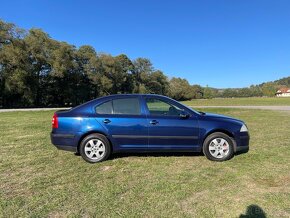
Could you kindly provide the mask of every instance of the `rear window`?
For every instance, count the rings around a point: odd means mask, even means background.
[[[140,115],[141,112],[140,109],[139,99],[137,98],[120,98],[122,99],[117,99],[110,101],[104,103],[96,107],[96,113],[101,114],[119,114],[136,115]]]
[[[122,98],[124,99],[119,99],[113,100],[113,106],[114,114],[122,114],[135,115],[139,115],[140,113],[140,108],[139,99],[137,98]]]
[[[106,102],[96,107],[96,113],[101,114],[112,114],[113,112],[112,105],[112,101],[107,101],[109,102]]]

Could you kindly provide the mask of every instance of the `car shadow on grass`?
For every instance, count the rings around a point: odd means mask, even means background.
[[[205,155],[201,152],[128,152],[124,153],[115,153],[111,155],[108,159],[110,160],[114,159],[130,157],[181,157],[185,156],[189,157],[194,156],[203,156]]]
[[[201,152],[175,152],[169,151],[167,152],[130,152],[118,153],[114,153],[109,156],[108,160],[130,157],[192,157],[199,156],[203,156],[205,155]],[[247,153],[248,152],[238,152],[233,156],[236,156]],[[78,153],[74,153],[74,155],[78,156],[82,156]]]
[[[130,152],[118,153],[114,153],[108,158],[109,160],[121,158],[130,157],[170,157],[181,157],[185,156],[189,157],[200,156],[204,156],[203,152],[176,152],[172,151],[158,152],[150,152],[146,151],[148,152]],[[234,154],[234,156],[237,156],[242,155],[247,153],[249,151],[239,151]]]
[[[242,214],[238,217],[241,218],[265,218],[267,217],[266,214],[263,209],[259,206],[254,204],[247,206],[246,213],[244,214]]]

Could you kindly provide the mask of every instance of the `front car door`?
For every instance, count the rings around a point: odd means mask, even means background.
[[[145,107],[147,111],[148,133],[149,142],[148,143],[148,150],[161,150],[198,151],[200,150],[199,143],[199,131],[197,115],[185,107],[178,103],[167,98],[164,98],[160,96],[144,96]],[[190,115],[185,117],[185,114]]]
[[[114,98],[102,103],[96,107],[97,120],[106,130],[114,146],[114,151],[129,150],[143,150],[147,149],[148,143],[148,131],[146,115],[142,110],[140,100],[141,96],[122,97]]]

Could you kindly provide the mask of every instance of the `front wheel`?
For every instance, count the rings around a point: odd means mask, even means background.
[[[233,147],[234,147],[232,139],[227,135],[223,133],[219,132],[217,132],[208,136],[205,140],[203,144],[203,152],[206,157],[210,160],[215,161],[223,161],[228,160],[232,158],[234,154],[234,150]]]
[[[87,136],[81,141],[79,150],[81,155],[84,160],[90,163],[95,163],[100,162],[106,160],[109,156],[111,152],[111,149],[110,144],[108,140],[104,135],[98,134],[92,134]]]

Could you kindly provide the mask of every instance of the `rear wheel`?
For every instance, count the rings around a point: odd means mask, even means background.
[[[108,140],[104,135],[95,133],[87,136],[81,141],[79,150],[81,155],[84,160],[90,163],[95,163],[100,162],[106,160],[109,156],[111,152],[111,149],[110,144]]]
[[[233,145],[233,141],[232,140],[229,136],[225,134],[220,132],[216,132],[208,136],[205,140],[203,144],[203,152],[208,159],[214,161],[223,161],[228,160],[232,158],[234,153]]]

